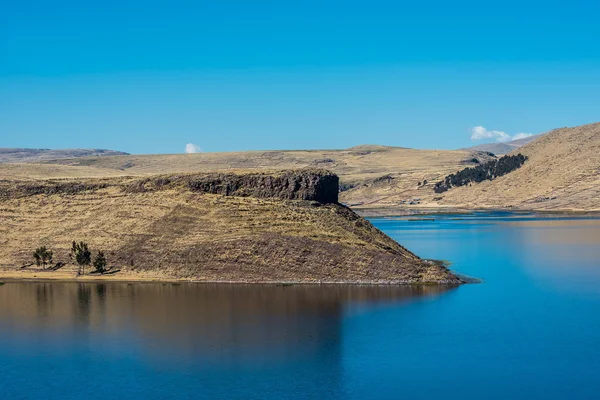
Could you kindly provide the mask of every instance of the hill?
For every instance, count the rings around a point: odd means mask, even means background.
[[[445,194],[440,204],[470,207],[509,207],[544,210],[600,210],[600,123],[596,123],[572,128],[562,128],[551,131],[516,150],[511,154],[521,153],[528,157],[528,161],[519,169],[495,180],[483,182],[473,186],[452,189]]]
[[[103,157],[91,157],[50,161],[46,165],[55,164],[85,168],[91,168],[89,173],[103,171],[111,175],[117,173],[140,176],[161,173],[186,173],[243,169],[263,170],[278,169],[322,168],[332,171],[340,177],[341,188],[340,201],[346,204],[383,207],[397,206],[401,202],[418,197],[428,190],[418,184],[424,181],[433,182],[458,169],[493,159],[485,153],[465,150],[422,150],[368,145],[344,150],[278,151],[258,151],[223,153],[209,153],[166,155],[138,155]]]
[[[104,169],[82,166],[69,166],[58,164],[15,163],[0,163],[0,180],[19,181],[33,181],[42,179],[79,178],[105,177],[120,176],[124,176],[127,174],[123,171],[117,170]]]
[[[387,213],[445,208],[516,208],[550,210],[599,210],[598,179],[600,169],[598,123],[579,127],[559,129],[512,143],[521,147],[508,154],[521,153],[529,158],[520,169],[495,180],[453,189],[443,194],[434,194],[434,185],[448,175],[469,167],[474,167],[497,158],[485,152],[470,150],[422,150],[372,145],[365,145],[343,150],[281,151],[262,151],[165,155],[127,155],[49,160],[41,164],[0,164],[0,179],[14,177],[41,179],[75,176],[84,177],[145,176],[162,173],[194,173],[211,171],[292,169],[319,168],[330,170],[340,177],[340,201],[363,213],[370,209],[387,209]]]
[[[425,183],[416,181],[413,175],[392,176],[388,179],[381,179],[367,187],[358,186],[341,195],[342,199],[353,205],[353,209],[364,215],[391,214],[449,209],[475,209],[480,208],[561,211],[600,211],[600,123],[596,123],[577,127],[557,129],[540,135],[509,153],[513,155],[522,154],[528,158],[521,168],[493,180],[455,188],[441,194],[434,193],[434,185],[451,173],[455,173],[467,167],[473,167],[485,161],[481,156],[478,163],[465,163],[444,174],[441,178],[428,179]],[[361,204],[361,199],[370,198],[377,200]],[[435,174],[434,169],[430,169],[432,178]],[[531,138],[516,143],[521,144]]]
[[[39,162],[47,160],[55,160],[57,159],[96,156],[128,155],[128,153],[118,151],[102,149],[63,149],[59,150],[43,149],[9,148],[0,148],[0,162]]]
[[[20,267],[31,263],[33,249],[42,245],[54,250],[54,261],[69,262],[68,253],[73,240],[88,242],[91,248],[105,252],[117,279],[179,279],[222,282],[347,282],[370,283],[438,283],[457,284],[463,282],[444,267],[424,261],[388,237],[349,209],[337,203],[338,179],[336,175],[320,170],[262,172],[242,171],[224,173],[164,175],[141,177],[119,177],[88,179],[65,179],[22,181],[0,181],[0,277],[74,278],[76,266],[68,265],[50,273],[34,266]]]
[[[496,155],[505,155],[538,138],[541,135],[534,135],[528,137],[507,142],[495,143],[486,143],[470,147],[464,150],[479,151],[490,152]]]

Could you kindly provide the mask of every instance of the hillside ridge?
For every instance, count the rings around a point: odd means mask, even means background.
[[[519,169],[493,181],[480,183],[471,187],[464,187],[455,189],[446,195],[443,202],[467,207],[510,208],[541,210],[572,210],[591,211],[600,210],[600,123],[593,123],[572,128],[561,128],[553,130],[524,145],[510,154],[521,153],[528,158],[527,162]]]
[[[87,157],[94,156],[99,157],[121,155],[128,155],[128,153],[113,150],[103,149],[80,149],[76,148],[72,149],[59,149],[55,150],[49,149],[17,148],[0,148],[0,163],[7,162],[39,162],[47,160],[53,160],[69,158]]]

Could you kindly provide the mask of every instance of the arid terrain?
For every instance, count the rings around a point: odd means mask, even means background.
[[[463,282],[444,267],[424,261],[392,240],[349,209],[337,203],[338,177],[322,170],[286,171],[164,175],[139,178],[128,177],[63,179],[26,181],[6,180],[0,182],[0,274],[3,278],[74,278],[76,268],[69,260],[69,249],[73,240],[87,242],[93,251],[104,251],[113,270],[120,270],[118,275],[109,275],[107,279],[150,279],[225,282],[440,283],[456,284]],[[33,265],[32,251],[39,246],[46,246],[54,252],[54,261],[69,264],[56,271],[44,271]]]
[[[209,153],[166,155],[126,155],[64,158],[45,161],[41,164],[15,163],[0,163],[0,179],[16,179],[25,180],[55,178],[84,177],[146,176],[165,173],[191,173],[217,171],[318,168],[330,170],[340,177],[340,201],[361,213],[368,213],[373,209],[386,209],[389,214],[406,210],[498,208],[553,210],[580,210],[595,211],[600,209],[598,190],[600,163],[600,123],[571,128],[563,128],[530,138],[508,143],[516,148],[511,154],[522,153],[530,158],[522,168],[503,177],[466,187],[454,188],[441,195],[434,193],[433,185],[448,174],[495,159],[486,152],[472,149],[458,150],[421,150],[371,145],[360,146],[345,150],[281,151],[259,151],[228,153]]]
[[[573,128],[563,128],[552,131],[527,144],[515,151],[529,157],[528,161],[520,168],[502,177],[467,187],[454,188],[443,194],[443,198],[437,204],[473,208],[479,207],[494,208],[515,208],[533,210],[557,210],[596,211],[600,210],[600,122]]]
[[[18,175],[24,178],[60,178],[69,176],[69,168],[73,168],[73,176],[84,177],[115,176],[145,176],[163,173],[188,173],[218,171],[319,168],[330,170],[340,177],[341,186],[340,201],[353,207],[391,207],[405,204],[429,192],[432,186],[422,186],[418,184],[426,180],[430,184],[457,170],[494,158],[484,152],[465,150],[422,150],[370,145],[364,145],[345,150],[277,151],[164,155],[138,155],[91,157],[52,160],[33,166],[29,164],[0,164],[0,178]]]
[[[0,148],[0,162],[40,162],[46,160],[52,160],[66,158],[93,156],[95,156],[127,155],[127,153],[112,150],[102,149],[64,149],[60,150],[42,149],[8,148]]]
[[[434,184],[449,174],[496,158],[488,153],[470,150],[421,150],[369,145],[344,150],[280,151],[170,155],[125,155],[63,158],[34,163],[0,163],[0,265],[6,277],[51,277],[35,268],[18,268],[31,262],[33,249],[43,244],[55,251],[55,261],[67,261],[71,240],[87,240],[94,249],[106,251],[113,266],[122,270],[119,276],[134,279],[187,279],[209,281],[282,282],[458,282],[444,267],[428,264],[393,241],[349,209],[364,215],[479,209],[514,209],[556,211],[600,211],[600,123],[577,127],[557,129],[540,136],[514,151],[529,157],[521,168],[493,180],[455,188],[439,194],[433,191]],[[52,276],[73,275],[76,267],[67,264]]]

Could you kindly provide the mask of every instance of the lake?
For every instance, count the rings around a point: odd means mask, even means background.
[[[389,218],[371,219],[373,224],[422,257],[447,260],[456,272],[481,279],[482,283],[452,287],[219,285],[134,283],[6,283],[0,286],[0,398],[95,399],[120,398],[151,399],[177,398],[280,399],[331,398],[356,399],[441,398],[448,399],[563,398],[596,399],[600,390],[600,219],[507,213],[477,213],[469,215],[435,215],[431,219]]]

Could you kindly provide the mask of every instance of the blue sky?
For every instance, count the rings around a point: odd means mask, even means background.
[[[561,127],[600,121],[600,4],[594,1],[438,1],[421,2],[381,1],[167,1],[117,1],[90,2],[58,1],[5,2],[0,13],[0,147],[109,148],[135,153],[182,153],[189,142],[207,151],[336,148],[372,143],[421,148],[459,148],[482,142],[471,139],[473,127],[485,126],[489,141]]]

